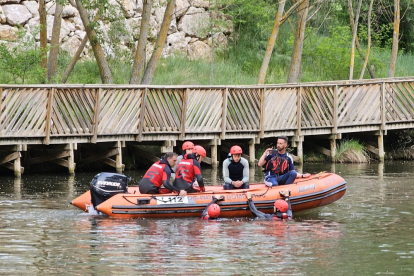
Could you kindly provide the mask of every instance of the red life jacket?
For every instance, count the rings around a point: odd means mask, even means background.
[[[176,179],[182,179],[189,183],[192,183],[194,179],[196,174],[200,174],[198,167],[194,166],[193,163],[194,159],[189,159],[185,158],[188,156],[184,156],[184,157],[177,166],[176,171]]]
[[[277,154],[269,160],[266,164],[265,167],[265,171],[270,171],[276,174],[281,175],[282,175],[288,172],[289,170],[289,166],[288,159],[286,158],[281,157]]]
[[[163,163],[159,163],[162,161],[160,160],[152,165],[148,170],[144,176],[143,178],[146,178],[150,180],[150,182],[154,184],[154,186],[159,187],[163,186],[162,185],[163,177],[164,173],[164,169],[167,164]]]

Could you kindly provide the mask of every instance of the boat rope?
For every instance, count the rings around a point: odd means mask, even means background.
[[[259,197],[264,196],[269,190],[270,188],[271,187],[267,187],[267,189],[264,193],[260,194],[251,194],[256,196]],[[247,192],[246,190],[245,192]]]
[[[134,205],[140,205],[138,204],[133,202],[126,198],[126,196],[123,196],[124,199],[128,202]]]

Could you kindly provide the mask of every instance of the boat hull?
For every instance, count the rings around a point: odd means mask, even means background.
[[[139,193],[138,187],[130,187],[127,193],[118,194],[114,196],[97,206],[97,210],[111,217],[124,218],[154,218],[177,217],[199,217],[207,205],[211,201],[213,196],[219,198],[223,198],[218,203],[221,208],[220,217],[239,217],[252,216],[247,204],[246,191],[252,192],[252,198],[257,208],[264,213],[272,213],[274,201],[280,198],[280,191],[290,191],[291,195],[290,197],[293,212],[311,209],[330,204],[340,199],[346,193],[346,181],[338,175],[330,173],[321,173],[304,179],[296,179],[296,183],[269,188],[262,183],[256,184],[250,184],[250,189],[230,190],[223,190],[222,186],[206,186],[206,192],[200,193],[189,194],[184,198],[179,197],[174,194],[162,194],[152,195]],[[87,192],[70,203],[86,211],[91,204],[90,199],[90,193]]]

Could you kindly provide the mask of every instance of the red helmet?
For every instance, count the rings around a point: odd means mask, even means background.
[[[242,148],[239,146],[236,145],[234,146],[230,149],[230,154],[242,154]]]
[[[188,149],[192,149],[194,148],[194,144],[192,142],[188,141],[187,141],[185,142],[184,142],[182,146],[182,150],[184,151]]]
[[[211,204],[208,208],[208,214],[210,218],[218,218],[220,214],[220,207],[219,205],[214,203],[215,204]]]
[[[201,156],[206,157],[206,151],[202,146],[198,145],[194,146],[193,154],[194,153],[195,153]]]
[[[284,200],[280,199],[277,199],[274,204],[274,205],[279,211],[283,213],[287,211],[289,206],[288,207],[288,203]]]

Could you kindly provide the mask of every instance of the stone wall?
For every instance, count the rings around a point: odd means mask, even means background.
[[[232,21],[223,14],[213,14],[215,26],[211,28],[209,1],[201,0],[177,0],[174,15],[163,50],[163,57],[178,53],[186,55],[191,59],[209,59],[211,52],[211,29],[214,30],[213,39],[215,47],[225,48],[233,31]],[[39,44],[39,9],[38,1],[4,0],[0,0],[0,43],[6,43],[14,46],[19,35],[17,26],[22,26],[28,33],[33,34]],[[138,38],[143,6],[142,0],[121,0],[123,5],[120,19],[125,23],[127,33],[123,35],[118,45],[112,45],[108,42],[105,48],[108,55],[113,53],[113,47],[131,52]],[[67,4],[63,9],[60,39],[61,48],[73,55],[80,44],[82,39],[86,34],[77,9]],[[150,30],[147,49],[147,58],[151,54],[156,37],[161,25],[166,5],[166,0],[154,0],[150,22]],[[55,2],[48,0],[46,5],[47,15],[47,26],[48,40],[50,43],[54,18]],[[100,30],[104,37],[107,37],[110,22],[105,25],[101,25]],[[92,53],[87,46],[82,56]],[[114,5],[119,6],[116,1],[112,0]]]

